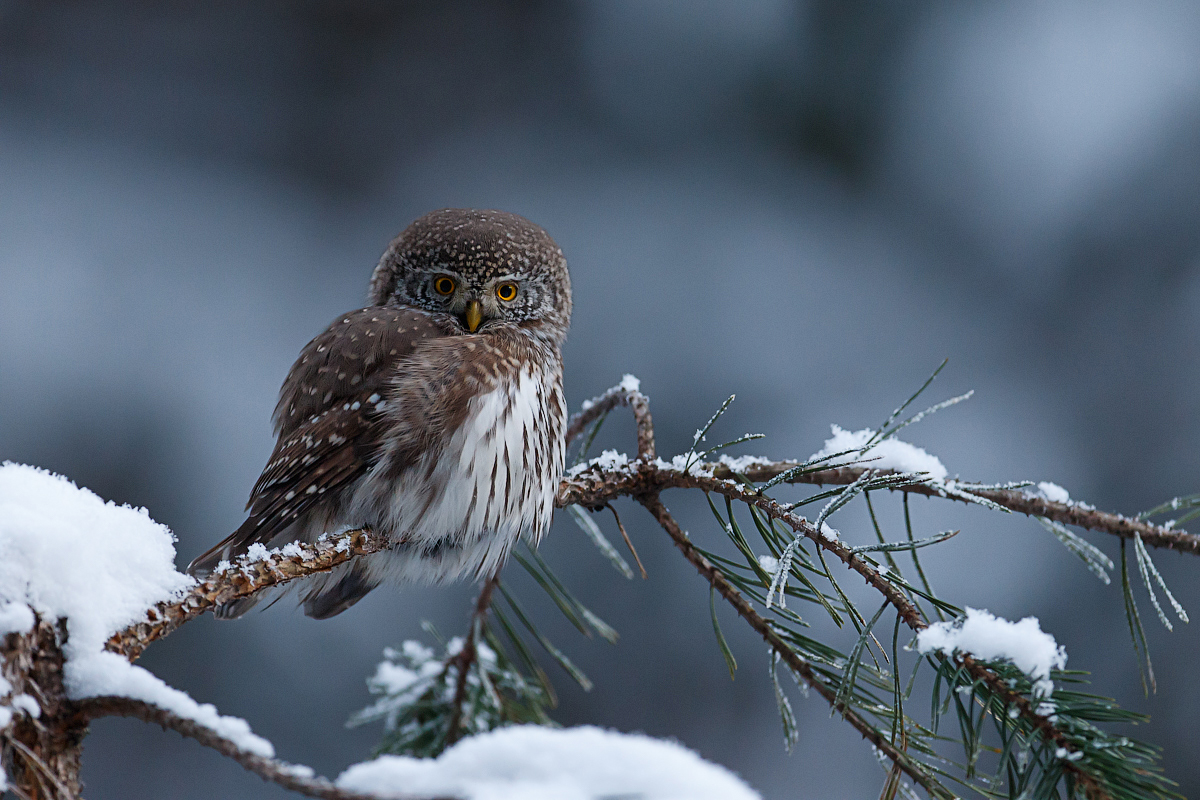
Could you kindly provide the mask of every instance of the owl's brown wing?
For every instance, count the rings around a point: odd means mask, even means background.
[[[248,519],[237,531],[188,565],[189,573],[206,575],[221,561],[244,553],[252,543],[266,543],[328,495],[364,473],[373,463],[381,443],[383,410],[389,386],[420,345],[444,333],[426,314],[410,309],[371,307],[343,315],[306,346],[284,382],[274,417],[279,438],[270,460],[250,494]]]

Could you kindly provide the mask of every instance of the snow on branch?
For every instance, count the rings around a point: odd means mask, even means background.
[[[338,787],[327,779],[317,776],[311,768],[278,760],[260,749],[243,747],[233,738],[227,738],[208,725],[202,724],[192,717],[179,715],[159,706],[126,696],[103,696],[85,699],[79,703],[79,712],[89,719],[111,716],[131,717],[175,731],[219,752],[260,777],[303,795],[326,800],[375,800],[382,796],[400,800],[405,797],[427,800],[451,800],[446,797],[432,798],[427,795],[359,792]]]
[[[649,409],[649,398],[640,392],[640,381],[634,376],[627,374],[619,385],[611,388],[600,396],[584,402],[582,411],[572,416],[569,421],[566,436],[568,444],[579,437],[587,426],[602,419],[616,406],[626,406],[630,408],[635,418],[637,429],[637,450],[640,458],[652,461],[655,457],[655,442],[652,418]]]
[[[940,622],[923,629],[916,638],[916,650],[923,654],[935,651],[967,653],[989,660],[1009,660],[1033,680],[1034,695],[1040,697],[1049,697],[1055,687],[1050,677],[1052,669],[1064,669],[1067,659],[1065,651],[1051,635],[1042,631],[1038,619],[1029,616],[1016,623],[997,617],[986,611],[967,607],[965,617],[953,622]]]
[[[134,659],[152,642],[168,634],[179,626],[223,603],[250,595],[331,569],[354,558],[378,552],[385,547],[383,540],[360,530],[325,538],[315,544],[293,543],[281,549],[267,551],[261,547],[224,569],[217,570],[206,580],[194,583],[189,589],[167,600],[161,601],[145,612],[144,618],[115,632],[106,643],[107,649]]]

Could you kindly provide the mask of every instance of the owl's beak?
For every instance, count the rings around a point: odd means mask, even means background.
[[[465,314],[465,318],[467,326],[470,332],[475,332],[481,324],[483,316],[481,304],[478,300],[471,300],[468,305]]]

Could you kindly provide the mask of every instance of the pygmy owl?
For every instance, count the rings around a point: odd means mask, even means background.
[[[306,346],[284,381],[274,416],[278,444],[249,498],[249,518],[229,537],[193,561],[187,571],[201,578],[258,542],[269,548],[295,541],[315,542],[322,534],[365,528],[386,538],[390,549],[312,578],[300,589],[306,615],[323,620],[348,608],[385,579],[434,582],[495,571],[522,535],[535,544],[548,528],[565,455],[561,349],[569,325],[572,302],[568,270],[561,250],[543,229],[518,215],[497,211],[445,209],[420,217],[390,244],[371,277],[368,307],[342,315]],[[218,618],[239,617],[258,601],[251,597],[219,607]]]

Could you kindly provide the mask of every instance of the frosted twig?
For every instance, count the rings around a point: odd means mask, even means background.
[[[1011,511],[1037,517],[1045,517],[1057,522],[1106,533],[1128,539],[1138,536],[1147,546],[1200,555],[1200,536],[1118,514],[1103,512],[1082,504],[1056,502],[1013,488],[984,488],[958,480],[950,494],[952,498],[966,502],[979,502],[973,498],[986,500]],[[857,467],[840,467],[797,475],[783,482],[816,485],[844,485],[854,483],[867,468]],[[795,461],[772,462],[762,461],[751,466],[741,474],[753,482],[765,482],[799,465]],[[887,487],[891,490],[933,496],[940,496],[938,484],[925,482]],[[732,478],[732,472],[722,464],[700,465],[700,467],[710,466],[715,477]],[[871,468],[876,474],[887,474],[887,470]]]
[[[586,426],[619,405],[629,407],[633,413],[637,427],[638,454],[641,459],[651,461],[656,457],[654,434],[648,398],[637,389],[632,387],[628,375],[622,384],[611,388],[601,395],[584,403],[584,409],[570,418],[567,429],[566,438],[568,444],[580,435]]]

